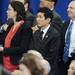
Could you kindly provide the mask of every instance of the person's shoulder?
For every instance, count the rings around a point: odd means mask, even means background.
[[[58,33],[57,29],[52,26],[52,31],[56,33]]]
[[[70,19],[69,19],[65,21],[62,23],[65,24],[70,23]]]
[[[55,27],[51,26],[52,33],[56,36],[60,36],[60,33],[59,32]]]
[[[57,24],[62,24],[62,20],[60,15],[54,10],[53,13],[53,17],[52,21],[56,23]]]
[[[35,16],[29,11],[27,11],[26,14],[26,18],[30,18],[29,17],[33,18]]]
[[[26,24],[26,22],[24,22],[21,27],[22,29],[29,30],[29,29],[32,30],[31,27]]]
[[[68,20],[63,22],[63,28],[67,27],[69,25],[70,21],[70,19],[68,19]]]
[[[56,18],[60,18],[61,20],[61,16],[54,10],[53,11],[53,16]]]

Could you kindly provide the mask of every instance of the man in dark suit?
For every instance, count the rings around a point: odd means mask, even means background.
[[[39,30],[38,30],[34,33],[32,41],[30,47],[30,49],[36,50],[40,52],[44,57],[44,58],[48,60],[51,65],[51,70],[50,75],[59,75],[58,71],[58,67],[57,63],[59,58],[58,54],[61,41],[60,33],[53,27],[51,23],[53,16],[52,10],[51,12],[48,8],[42,7],[44,8],[40,8],[37,15],[36,19],[38,24]],[[41,31],[43,33],[41,37]]]
[[[58,62],[60,70],[61,71],[63,71],[60,69],[64,66],[62,66],[63,62],[62,64],[63,51],[64,46],[63,45],[63,37],[62,24],[61,17],[60,16],[54,9],[56,5],[58,0],[40,0],[40,7],[46,7],[50,9],[53,13],[52,26],[60,33],[61,37],[61,41],[62,41],[59,52],[59,58],[60,58]],[[60,73],[61,73],[62,72],[60,72]],[[63,75],[63,74],[62,73],[62,75]]]

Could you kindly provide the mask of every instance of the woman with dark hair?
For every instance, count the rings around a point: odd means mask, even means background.
[[[14,13],[16,11],[17,12],[16,17],[16,21],[23,20],[25,19],[25,15],[26,15],[24,6],[21,2],[17,1],[14,1],[10,3],[12,8],[14,9]],[[9,4],[9,6],[10,6],[10,5]],[[8,9],[9,11],[9,8]],[[8,11],[7,10],[7,12],[8,12]],[[12,14],[11,13],[11,15],[12,15]],[[10,18],[10,17],[9,16],[9,18]]]
[[[29,44],[31,40],[32,35],[32,31],[30,27],[27,26],[24,18],[25,15],[24,6],[21,2],[15,1],[14,1],[10,3],[8,9],[7,13],[8,19],[10,18],[14,21],[14,25],[9,25],[6,31],[6,33],[4,37],[3,47],[0,47],[0,52],[2,52],[3,56],[3,65],[5,68],[6,69],[10,71],[13,71],[18,68],[18,64],[20,59],[21,58],[23,53],[27,52],[28,48],[29,48]]]

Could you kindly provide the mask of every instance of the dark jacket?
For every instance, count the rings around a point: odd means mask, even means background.
[[[26,24],[30,27],[34,26],[33,25],[34,20],[34,16],[30,11],[26,11],[25,20],[26,20]]]
[[[29,50],[29,46],[32,36],[32,32],[31,27],[30,29],[27,25],[23,24],[18,30],[12,39],[11,42],[10,48],[4,48],[3,55],[6,56],[10,56],[11,60],[11,63],[14,64],[18,64],[20,59],[21,59],[23,53],[27,52],[28,48]],[[11,27],[12,26],[9,26],[4,37],[5,40],[6,36],[8,33]],[[3,43],[3,45],[4,45],[4,44]]]
[[[53,27],[51,26],[48,30],[43,40],[41,42],[39,38],[40,38],[39,34],[40,30],[36,31],[33,36],[32,43],[31,41],[30,49],[36,50],[40,52],[44,57],[47,61],[48,60],[51,65],[52,69],[51,75],[58,75],[58,73],[56,73],[58,69],[57,68],[57,62],[59,58],[58,53],[59,53],[59,49],[61,41],[60,33]]]

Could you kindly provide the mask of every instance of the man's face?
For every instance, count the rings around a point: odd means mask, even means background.
[[[40,12],[37,14],[36,20],[37,20],[38,27],[45,27],[49,24],[50,20],[51,19],[45,19],[44,13]]]
[[[75,1],[72,1],[69,5],[67,10],[69,18],[70,17],[71,18],[75,18]]]
[[[71,63],[68,70],[68,75],[75,75],[75,60],[72,62]]]
[[[46,0],[40,0],[40,7],[46,7],[50,9],[54,8],[54,2]]]

